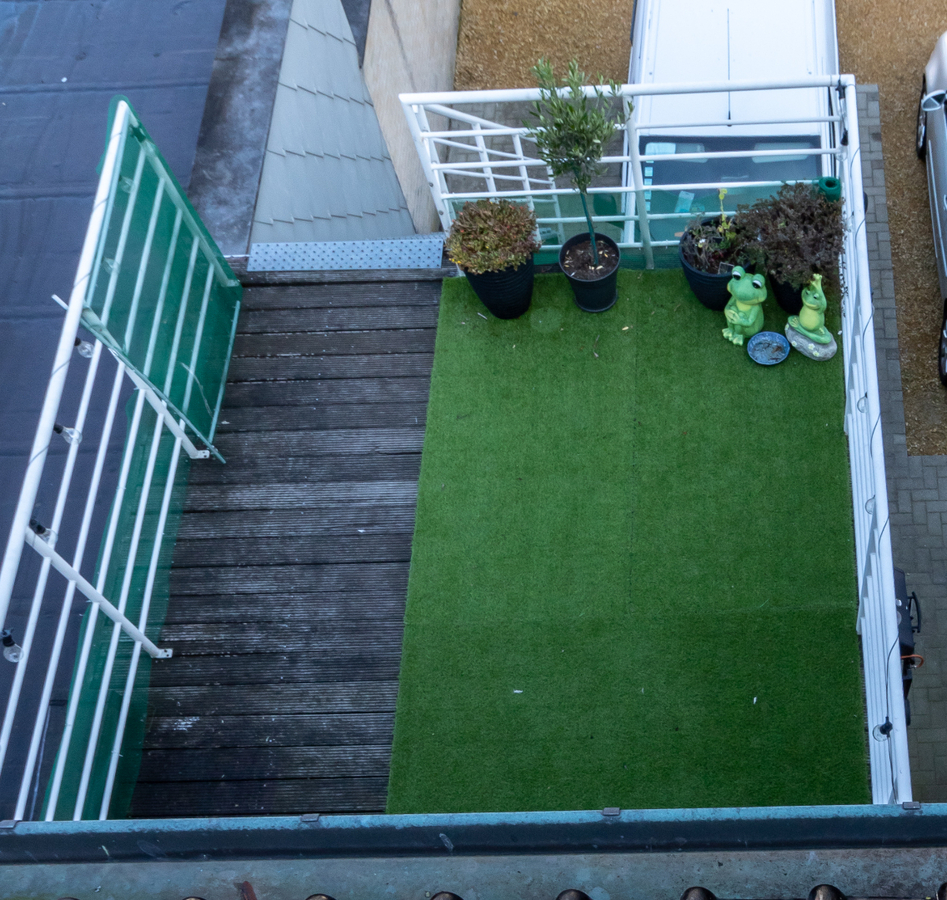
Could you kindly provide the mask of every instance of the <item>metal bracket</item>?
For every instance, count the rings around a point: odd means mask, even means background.
[[[602,810],[602,815],[608,817],[620,816],[621,809],[617,807],[607,807]]]
[[[918,812],[922,810],[922,804],[918,801],[908,801],[901,804],[903,810],[907,812]]]
[[[318,822],[320,818],[320,814],[304,814],[300,816],[300,822],[304,824],[314,824]]]
[[[14,819],[9,819],[7,820],[0,820],[0,831],[10,831],[14,830],[21,820]]]

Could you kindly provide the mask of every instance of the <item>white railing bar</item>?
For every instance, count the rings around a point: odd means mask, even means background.
[[[637,135],[636,115],[633,109],[629,109],[627,101],[623,96],[623,110],[630,130],[626,129],[626,145],[629,151],[630,158],[628,167],[631,171],[633,184],[635,191],[637,216],[645,258],[646,269],[654,269],[654,264],[645,188],[642,175],[642,162],[639,151],[639,141]]]
[[[5,621],[23,548],[23,534],[28,525],[39,488],[46,457],[61,399],[78,329],[86,287],[92,271],[93,262],[109,198],[108,187],[116,171],[116,150],[123,133],[124,116],[116,114],[107,152],[82,248],[75,281],[72,290],[39,421],[30,453],[29,460],[0,570],[0,627]],[[119,103],[119,113],[123,104]]]
[[[413,95],[401,94],[402,102],[417,106],[419,114],[429,112],[457,121],[462,121],[472,125],[481,125],[491,127],[496,127],[498,123],[485,119],[473,114],[462,112],[454,108],[438,102],[428,102],[424,101],[417,103],[407,98]],[[452,94],[438,95],[450,98],[446,102],[454,102],[452,98],[457,95]],[[432,129],[426,127],[423,132],[427,135],[432,134]],[[526,131],[520,125],[520,131]],[[433,95],[417,95],[421,96],[435,96]]]
[[[124,343],[125,351],[129,349],[134,326],[136,322],[141,293],[143,288],[145,276],[148,268],[153,240],[164,191],[164,182],[159,182],[155,195],[147,233],[143,248],[136,281],[130,306],[128,321],[125,332]]]
[[[454,148],[466,153],[477,155],[478,151],[476,145],[438,138],[434,138],[428,133],[429,138],[440,147],[447,147]],[[522,149],[517,153],[508,152],[484,146],[484,151],[489,155],[494,155],[499,158],[521,159],[523,155]],[[511,130],[510,138],[523,137],[522,129],[518,130]],[[485,137],[495,137],[495,132],[485,130],[480,133]],[[476,135],[475,131],[470,133]]]
[[[644,190],[670,192],[690,189],[714,191],[724,188],[731,189],[780,186],[785,183],[792,184],[798,182],[768,181],[756,182],[722,181],[708,183],[656,184],[644,185]],[[505,197],[514,198],[523,196],[523,191],[498,191],[494,193],[483,191],[458,191],[444,194],[444,200],[475,199],[494,197]],[[626,186],[615,185],[613,186],[593,187],[588,190],[588,194],[612,194],[635,193],[634,185]],[[553,189],[536,189],[530,192],[534,198],[550,198],[572,195],[576,192],[569,188],[557,188]],[[804,183],[809,183],[807,179]]]
[[[437,166],[442,175],[453,175],[458,177],[479,178],[490,181],[490,177],[483,169],[467,169],[463,170],[455,168],[453,164],[448,163]],[[507,175],[500,173],[494,173],[493,178],[499,180],[512,181],[522,183],[521,175]],[[522,169],[529,165],[535,166],[536,162],[529,162],[521,160],[514,165],[517,169]],[[554,182],[544,178],[532,177],[531,179],[540,184],[554,185]]]
[[[74,559],[74,568],[80,568],[91,523],[112,430],[124,380],[124,367],[119,365],[116,370],[111,394],[88,493]],[[76,669],[74,682],[76,686],[69,701],[63,735],[50,792],[46,820],[51,821],[54,817],[66,759],[76,718],[76,712],[98,612],[96,604],[89,612],[89,619],[86,633]],[[71,580],[67,587],[65,605],[71,607],[76,585]],[[95,346],[100,349],[103,345],[97,341]]]
[[[149,654],[155,658],[167,658],[172,655],[170,650],[162,650],[151,641],[117,608],[71,565],[43,540],[29,529],[26,538],[27,544],[32,547],[42,556],[51,561],[53,567],[68,580],[76,583],[77,589],[99,608],[109,618],[115,623],[118,629],[125,632],[130,638],[141,643]]]
[[[842,121],[840,116],[827,115],[829,116],[811,116],[795,118],[734,119],[730,120],[716,120],[698,121],[685,125],[678,123],[649,123],[644,130],[644,135],[649,136],[658,131],[687,128],[746,126],[794,124],[822,124]],[[763,136],[772,140],[774,136]],[[786,139],[790,139],[794,136],[790,135]]]
[[[167,197],[186,220],[188,232],[199,241],[209,263],[213,268],[222,284],[226,286],[235,286],[239,284],[238,280],[228,275],[215,249],[206,238],[200,225],[179,195],[171,178],[160,163],[155,153],[155,149],[149,142],[145,146],[148,160],[154,173],[161,181],[165,185],[172,189],[164,191]]]
[[[139,390],[143,393],[149,404],[163,421],[169,431],[182,441],[184,447],[190,458],[197,459],[208,459],[211,453],[207,450],[200,450],[190,439],[169,410],[168,403],[158,395],[151,385],[133,370],[127,369],[127,374]]]
[[[29,792],[29,786],[42,738],[44,722],[55,680],[76,587],[76,582],[68,580],[36,720],[29,748],[24,777],[22,781],[14,818],[22,820]],[[122,384],[122,372],[120,367],[116,374],[93,470],[73,559],[73,567],[78,570],[82,564],[96,500]],[[103,345],[97,340],[90,366],[98,367]]]
[[[496,191],[496,185],[493,170],[493,163],[490,159],[482,135],[476,139],[477,147],[480,152],[480,165],[484,168],[488,189]],[[518,176],[514,176],[514,180],[519,180]],[[519,163],[515,160],[514,165]],[[438,165],[433,167],[437,169]],[[518,167],[523,168],[520,164]],[[502,164],[507,166],[507,163]]]
[[[877,535],[878,551],[875,555],[878,565],[877,591],[874,612],[878,620],[878,635],[882,644],[881,651],[886,654],[884,665],[886,687],[883,708],[869,708],[868,732],[888,715],[894,727],[887,741],[880,742],[869,739],[869,750],[873,773],[891,766],[893,773],[892,796],[873,796],[873,802],[906,802],[912,799],[909,762],[899,653],[892,653],[886,645],[890,642],[896,650],[899,638],[894,601],[894,585],[885,472],[876,358],[873,334],[869,329],[873,318],[869,289],[870,277],[864,226],[865,212],[861,190],[862,176],[855,83],[852,76],[843,76],[847,119],[850,138],[847,151],[849,189],[847,198],[854,224],[855,261],[858,295],[853,300],[860,305],[865,329],[860,337],[863,363],[869,376],[866,384],[867,406],[867,422],[872,423],[868,455],[871,471],[875,522],[884,524]],[[865,654],[866,685],[869,679],[871,657]],[[874,639],[863,633],[863,647],[873,643]]]
[[[99,568],[95,590],[100,594],[107,578],[118,525],[119,513],[124,497],[135,444],[139,430],[144,401],[144,393],[138,392],[131,424],[126,439],[118,482],[112,504],[113,513],[110,517],[103,547],[100,555]],[[71,695],[54,778],[54,788],[47,811],[47,820],[51,820],[56,807],[53,797],[58,801],[59,788],[74,728],[76,712],[90,653],[97,616],[102,604],[96,604],[89,613],[80,658],[73,679],[75,687]],[[125,374],[128,370],[121,364],[116,373]]]
[[[103,305],[102,311],[98,316],[102,323],[103,327],[107,326],[117,284],[123,261],[135,205],[140,185],[145,159],[143,148],[139,144],[139,152],[134,175],[128,198],[128,202],[123,219],[114,258],[111,264],[109,281]]]
[[[105,213],[102,225],[96,237],[96,246],[94,250],[94,260],[91,272],[92,277],[85,296],[90,303],[98,287],[98,281],[102,271],[101,263],[105,250],[105,238],[108,234],[117,195],[117,190],[128,134],[128,123],[132,117],[130,108],[126,102],[121,101],[117,104],[110,142],[106,152],[106,160],[112,151],[112,142],[118,134],[118,145],[114,154],[114,167],[108,178]],[[100,188],[105,180],[104,174],[100,178]]]
[[[105,663],[100,680],[97,700],[90,732],[73,815],[74,820],[82,819],[90,779],[100,735],[106,702],[111,689],[111,680],[121,631],[126,630],[125,623],[131,624],[125,613],[139,547],[163,429],[163,421],[159,416],[155,425],[145,473],[141,485],[135,519],[125,564],[123,579],[117,608],[122,617],[122,623],[117,622],[113,627]],[[141,639],[147,640],[142,632],[136,628],[135,640],[140,635]],[[118,519],[118,507],[114,516]]]
[[[44,559],[37,580],[26,630],[21,643],[23,656],[17,665],[9,696],[0,739],[0,772],[4,763],[18,703],[34,637],[35,629],[47,584],[50,562]],[[79,444],[74,442],[70,444],[51,523],[49,527],[53,534],[59,533],[67,496],[71,485],[79,449]],[[97,341],[88,368],[74,426],[81,436],[85,424],[101,353],[101,344]],[[41,728],[46,712],[41,699],[33,729]],[[28,760],[21,784],[28,784],[33,774]],[[46,676],[55,674],[56,664],[51,662]]]
[[[177,243],[182,220],[182,212],[177,208],[170,245],[170,251],[166,260],[154,316],[156,323],[162,319],[173,261],[176,253]],[[159,330],[157,327],[153,327],[146,354],[143,370],[144,377],[150,377],[151,368]]]
[[[412,137],[418,150],[419,158],[434,199],[436,210],[443,230],[448,231],[451,225],[451,219],[448,209],[443,200],[445,186],[440,183],[439,177],[431,167],[431,148],[427,139],[422,136],[419,119],[423,113],[423,109],[411,110],[402,97],[402,105]]]
[[[165,396],[169,393],[178,361],[178,356],[190,292],[198,254],[199,244],[196,238],[192,236],[190,257],[182,294],[182,300],[179,308],[172,345],[168,358],[168,365],[164,388]]]
[[[841,85],[844,76],[811,76],[803,79],[787,80],[745,80],[710,82],[692,82],[649,84],[627,84],[619,86],[619,96],[639,97],[684,94],[729,93],[835,87]],[[541,100],[540,88],[524,88],[455,92],[404,93],[399,95],[403,104],[428,108],[436,112],[440,112],[439,106],[452,103],[467,104],[504,103]],[[594,98],[601,87],[590,85],[582,87],[585,97]],[[446,106],[451,112],[440,114],[463,116]],[[479,120],[485,124],[491,124],[485,120]]]
[[[163,538],[175,485],[176,472],[182,445],[181,439],[177,437],[173,450],[156,528],[156,537],[152,551],[139,620],[139,628],[143,632],[147,625],[155,579],[160,559]],[[122,744],[141,653],[141,644],[136,643],[133,648],[118,722],[112,748],[106,782],[100,807],[99,820],[107,819],[110,802],[120,757]],[[183,419],[180,424],[183,429]]]
[[[804,148],[800,147],[768,150],[747,150],[692,152],[677,154],[660,154],[642,155],[638,157],[643,163],[688,161],[693,160],[704,161],[712,159],[733,159],[763,157],[809,156],[842,156],[842,150],[834,148]],[[440,163],[432,164],[434,171],[441,170],[456,169],[461,174],[480,168],[508,168],[522,165],[533,166],[546,166],[542,160],[530,158],[519,160],[498,160],[487,163],[480,161]],[[634,162],[634,156],[615,155],[602,157],[602,165]]]
[[[683,125],[679,123],[649,123],[641,134],[649,137],[657,132],[675,129],[685,129],[715,127],[726,127],[791,124],[820,124],[842,122],[841,116],[812,116],[796,118],[782,118],[715,120],[697,121]],[[523,126],[500,126],[493,123],[494,127],[484,128],[482,133],[487,137],[529,133]],[[439,141],[444,138],[470,137],[477,133],[472,130],[457,130],[426,132],[426,136]],[[470,145],[458,145],[466,147]]]
[[[209,436],[214,437],[216,434],[216,429],[227,382],[227,376],[231,359],[227,359],[222,370],[220,384],[214,410]],[[239,309],[235,309],[230,333],[228,346],[233,347],[239,316]]]
[[[191,354],[190,365],[187,369],[188,374],[182,406],[182,412],[187,412],[195,383],[210,416],[212,414],[200,383],[195,374],[203,334],[213,281],[211,269],[209,269],[205,284],[202,301]],[[205,452],[205,456],[209,456],[209,452]]]

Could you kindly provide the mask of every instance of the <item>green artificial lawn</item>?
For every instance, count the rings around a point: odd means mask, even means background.
[[[579,312],[563,275],[537,277],[531,310],[515,322],[487,315],[463,278],[444,282],[420,484],[388,802],[389,813],[836,804],[869,802],[856,609],[852,518],[843,409],[841,352],[829,363],[815,363],[795,353],[779,367],[760,367],[722,337],[723,315],[701,308],[678,271],[620,272],[618,304],[603,315]],[[781,331],[786,318],[772,300],[766,303],[767,328]]]

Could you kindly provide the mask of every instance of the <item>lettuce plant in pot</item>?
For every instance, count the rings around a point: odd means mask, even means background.
[[[594,98],[587,97],[584,90],[586,75],[579,69],[576,59],[571,61],[562,85],[558,84],[552,65],[542,58],[532,70],[540,90],[540,100],[535,102],[532,112],[535,123],[524,123],[536,144],[539,157],[546,163],[555,178],[566,177],[579,193],[588,230],[567,240],[560,250],[559,265],[568,278],[578,306],[587,312],[601,312],[611,307],[617,299],[617,272],[620,262],[620,251],[615,241],[595,231],[589,211],[587,192],[594,178],[605,172],[601,159],[607,144],[624,122],[627,114],[616,83],[611,83],[611,101],[599,85],[593,88]]]
[[[688,223],[681,237],[679,248],[679,256],[684,274],[693,293],[708,309],[722,312],[730,298],[727,288],[733,266],[740,265],[748,269],[752,268],[746,250],[752,239],[737,216],[727,216],[722,205],[728,190],[722,188],[718,193],[721,211],[719,215],[712,217],[700,217]]]
[[[830,284],[839,284],[840,258],[844,248],[844,227],[841,200],[832,200],[807,181],[783,185],[776,195],[758,201],[750,206],[739,208],[738,215],[742,227],[758,238],[748,249],[749,255],[755,264],[766,266],[777,302],[790,315],[798,314],[802,306],[801,292],[817,274]]]
[[[531,302],[534,274],[533,254],[541,247],[536,235],[536,219],[533,210],[506,200],[493,201],[482,199],[464,204],[455,218],[445,245],[449,258],[462,269],[475,293],[494,316],[505,319],[515,318],[526,312]]]

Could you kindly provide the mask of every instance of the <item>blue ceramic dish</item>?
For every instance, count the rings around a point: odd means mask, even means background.
[[[755,362],[761,365],[775,365],[785,360],[790,352],[790,344],[784,335],[775,332],[761,331],[749,339],[747,346],[748,354]]]

